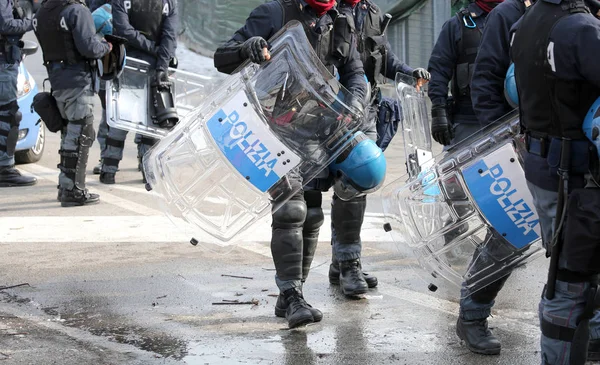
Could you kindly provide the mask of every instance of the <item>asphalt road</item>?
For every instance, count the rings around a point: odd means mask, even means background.
[[[274,317],[273,310],[277,292],[269,246],[269,225],[265,221],[238,246],[223,249],[205,242],[195,247],[189,244],[190,236],[179,231],[162,214],[154,197],[144,189],[137,167],[136,149],[130,134],[116,185],[102,185],[91,171],[99,156],[99,148],[94,145],[89,165],[88,188],[101,195],[101,203],[90,207],[62,208],[56,200],[59,136],[49,132],[45,155],[38,164],[20,166],[22,171],[38,176],[39,183],[32,187],[0,190],[0,286],[25,285],[0,291],[0,364],[423,364],[511,364],[539,364],[539,332],[537,324],[537,305],[546,274],[546,260],[540,259],[513,273],[497,301],[489,324],[503,343],[502,355],[489,357],[471,354],[454,334],[458,311],[457,289],[448,285],[433,293],[427,291],[427,283],[410,267],[416,262],[404,247],[396,247],[382,229],[381,202],[378,196],[371,197],[363,234],[365,270],[379,277],[379,286],[359,301],[347,299],[327,279],[330,250],[329,214],[321,233],[320,244],[305,291],[306,300],[324,312],[323,322],[288,331],[285,320]],[[391,181],[403,175],[404,163],[401,145],[396,140],[386,153],[390,167],[387,180]],[[24,61],[40,85],[45,75],[39,53]],[[223,300],[253,301],[257,304],[231,305],[212,305]],[[97,102],[96,121],[102,110]],[[222,275],[247,276],[241,278]]]

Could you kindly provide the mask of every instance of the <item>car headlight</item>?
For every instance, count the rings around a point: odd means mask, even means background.
[[[20,141],[26,137],[28,133],[28,128],[23,128],[25,129],[20,129],[18,133],[18,141]]]
[[[17,90],[18,92],[17,97],[20,98],[26,95],[31,91],[32,87],[30,81],[26,79],[26,78],[23,74],[19,73],[18,78],[17,86]]]

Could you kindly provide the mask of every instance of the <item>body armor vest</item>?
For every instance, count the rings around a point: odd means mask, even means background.
[[[461,39],[458,45],[458,59],[453,73],[452,84],[452,95],[456,104],[465,105],[472,109],[471,92],[471,87],[470,87],[476,59],[479,49],[482,36],[482,31],[472,18],[468,8],[462,8],[456,15],[461,26]]]
[[[53,62],[65,62],[69,64],[75,64],[85,59],[77,50],[72,34],[65,21],[60,15],[63,10],[71,5],[83,5],[82,1],[76,0],[45,0],[35,16],[35,34],[39,41],[43,54],[44,63]]]
[[[386,73],[387,67],[387,56],[386,41],[383,32],[381,20],[381,12],[378,6],[369,1],[369,10],[366,14],[362,29],[360,31],[358,42],[358,50],[361,56],[361,60],[363,63],[365,74],[372,86],[377,86],[377,79],[384,79],[381,75]]]
[[[163,11],[164,5],[163,0],[130,0],[131,7],[127,11],[130,24],[133,28],[140,32],[148,39],[157,42],[160,38],[162,30]]]
[[[336,66],[337,62],[348,57],[352,43],[352,34],[355,28],[353,19],[342,15],[332,17],[334,22],[330,27],[321,33],[317,33],[314,28],[314,19],[308,14],[301,10],[295,0],[278,0],[283,10],[284,25],[294,20],[299,21],[303,26],[307,37],[315,52],[321,61],[333,75],[334,73],[334,66]],[[329,14],[333,13],[330,10]]]
[[[519,29],[515,34],[512,49],[512,54],[515,65],[515,73],[520,99],[521,122],[527,131],[537,138],[546,137],[564,137],[574,139],[585,139],[582,129],[583,121],[590,107],[600,94],[600,90],[588,82],[579,80],[573,81],[560,80],[552,73],[553,64],[548,59],[553,52],[549,36],[555,25],[563,18],[575,13],[588,12],[583,2],[573,0],[555,4],[540,1],[524,15]],[[545,40],[540,43],[540,38]]]

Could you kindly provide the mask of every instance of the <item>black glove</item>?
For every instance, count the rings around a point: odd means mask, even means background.
[[[173,57],[170,62],[169,67],[175,69],[179,68],[178,67],[178,61],[177,57]]]
[[[433,137],[435,141],[445,146],[450,145],[454,135],[451,125],[448,120],[447,115],[446,105],[441,104],[437,104],[432,106],[432,125],[431,132]]]
[[[423,68],[417,68],[413,70],[413,72],[412,76],[417,79],[423,79],[429,81],[431,77],[430,73],[425,69]]]
[[[254,63],[260,64],[266,60],[263,50],[264,48],[268,48],[268,44],[266,40],[260,36],[256,36],[250,38],[243,43],[240,50],[242,58],[247,59]]]
[[[166,71],[161,69],[157,69],[155,75],[154,81],[154,85],[160,87],[168,87],[170,83],[168,75]]]

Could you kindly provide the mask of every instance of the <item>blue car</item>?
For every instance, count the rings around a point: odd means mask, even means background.
[[[19,67],[18,82],[18,103],[23,117],[20,123],[20,127],[15,155],[15,159],[17,163],[33,163],[39,161],[43,154],[45,144],[46,130],[43,123],[37,123],[40,119],[39,115],[30,109],[34,97],[38,92],[38,87],[33,77],[26,69],[24,62],[21,62]],[[38,49],[38,45],[34,42],[29,41],[25,41],[25,46],[22,50],[24,57],[36,53]]]

